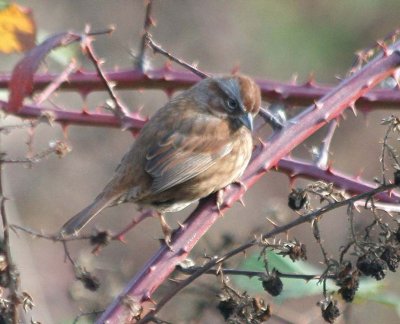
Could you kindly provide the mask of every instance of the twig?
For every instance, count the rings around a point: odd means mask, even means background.
[[[390,134],[392,130],[392,125],[390,125],[387,129],[384,136],[381,153],[380,161],[381,165],[382,179],[382,183],[385,184],[386,184],[386,171],[385,154],[387,147],[387,142]]]
[[[61,237],[58,233],[54,235],[46,234],[32,230],[32,229],[15,224],[10,224],[10,228],[14,230],[19,230],[28,234],[35,238],[40,238],[56,242],[65,242],[83,240],[87,240],[91,238],[92,237],[88,235],[84,235],[65,237]]]
[[[64,142],[62,141],[56,141],[52,143],[51,143],[49,148],[30,157],[25,158],[21,158],[9,159],[4,157],[0,157],[1,163],[8,164],[34,164],[39,162],[45,158],[52,154],[55,154],[61,157],[68,153],[70,150],[69,146]]]
[[[210,76],[206,73],[201,71],[195,67],[191,65],[176,57],[162,48],[161,46],[155,43],[152,39],[150,35],[147,35],[147,44],[152,48],[154,52],[159,53],[165,56],[172,61],[182,66],[193,73],[202,78],[206,78]]]
[[[118,240],[122,241],[127,232],[128,232],[133,229],[137,225],[145,219],[149,217],[150,217],[154,216],[154,212],[151,210],[146,210],[142,212],[137,216],[126,226],[119,232],[113,235],[111,239],[114,240]]]
[[[34,100],[35,104],[38,105],[42,104],[42,103],[50,97],[50,95],[54,93],[61,85],[63,83],[67,81],[69,76],[72,72],[76,70],[77,66],[76,60],[72,60],[65,70],[56,77],[53,82],[50,83]]]
[[[108,28],[101,30],[92,31],[88,30],[88,27],[85,31],[85,35],[88,36],[94,36],[110,34],[114,32],[115,31],[115,27],[114,25],[110,25]]]
[[[284,126],[283,122],[267,109],[261,107],[259,113],[259,115],[263,118],[266,123],[270,124],[273,129],[276,130],[281,130]]]
[[[18,306],[20,303],[18,295],[19,285],[19,275],[13,260],[12,257],[10,242],[9,227],[8,220],[6,214],[5,202],[6,200],[3,190],[3,164],[0,160],[0,210],[3,228],[3,235],[4,249],[7,266],[7,270],[9,278],[9,282],[8,287],[10,294],[10,303],[12,323],[17,324],[19,321],[18,310]]]
[[[19,129],[23,129],[31,127],[33,122],[27,122],[25,123],[21,123],[12,125],[8,125],[0,126],[0,132],[7,134],[11,132],[12,130]]]
[[[354,241],[350,241],[347,245],[342,248],[342,252],[341,250],[339,261],[341,265],[343,262],[344,257],[345,255],[348,251],[355,243]]]
[[[115,106],[112,110],[119,119],[124,122],[128,115],[129,110],[126,108],[117,95],[114,91],[114,86],[111,81],[108,80],[106,75],[101,66],[104,62],[97,58],[92,45],[93,39],[90,37],[84,37],[81,42],[84,52],[92,62],[105,87]],[[86,33],[89,34],[89,30],[87,30]]]
[[[324,259],[324,262],[327,267],[329,267],[329,259],[326,251],[324,247],[323,246],[320,233],[319,224],[319,219],[315,218],[312,222],[313,230],[314,237],[316,241],[319,246]]]
[[[258,271],[244,270],[232,269],[220,268],[215,269],[211,269],[207,270],[204,274],[210,274],[217,275],[221,272],[226,275],[237,275],[246,276],[250,278],[255,277],[264,278],[267,274],[264,272]],[[315,280],[321,280],[321,275],[317,275],[295,274],[283,273],[277,270],[276,273],[279,277],[283,278],[296,279],[301,279],[306,281]],[[203,267],[192,267],[188,268],[176,267],[181,272],[187,274],[193,274],[197,271]],[[332,275],[328,275],[328,279],[336,279],[336,276]]]

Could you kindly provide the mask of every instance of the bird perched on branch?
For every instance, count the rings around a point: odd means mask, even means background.
[[[164,213],[178,211],[206,196],[222,189],[239,178],[243,173],[250,159],[253,146],[251,131],[253,127],[253,119],[260,109],[261,98],[259,88],[251,78],[242,75],[212,77],[204,79],[174,98],[161,108],[142,129],[130,150],[125,155],[116,170],[114,176],[92,203],[65,223],[59,233],[64,236],[76,234],[94,217],[106,207],[125,202],[133,202],[142,207],[150,207],[158,212],[167,244],[170,244],[170,230],[164,218]]]

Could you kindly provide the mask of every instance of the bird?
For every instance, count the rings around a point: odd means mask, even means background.
[[[180,211],[189,205],[213,193],[218,192],[241,177],[249,162],[253,148],[252,132],[253,128],[253,120],[260,110],[261,98],[260,89],[253,79],[241,74],[206,77],[191,87],[174,97],[155,113],[140,131],[129,151],[124,155],[113,176],[93,202],[66,222],[60,230],[60,235],[65,236],[77,235],[82,228],[105,208],[125,202],[133,202],[141,208],[152,208],[160,217],[161,224],[167,246],[171,241],[170,228],[164,218],[165,213]]]

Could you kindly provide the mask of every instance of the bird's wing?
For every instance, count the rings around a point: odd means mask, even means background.
[[[148,150],[146,156],[145,171],[153,177],[153,181],[151,189],[152,193],[157,194],[195,177],[205,171],[220,159],[228,154],[232,151],[232,144],[230,140],[229,135],[225,136],[212,136],[206,131],[214,125],[204,124],[204,133],[200,134],[195,134],[189,130],[187,132],[177,131],[170,132]]]

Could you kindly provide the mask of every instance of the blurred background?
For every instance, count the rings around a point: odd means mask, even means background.
[[[310,0],[286,1],[211,1],[155,1],[153,7],[153,16],[157,24],[151,31],[155,41],[177,56],[189,62],[197,62],[200,69],[213,73],[228,73],[237,66],[244,73],[254,77],[288,82],[294,78],[303,84],[312,73],[318,83],[337,84],[337,77],[344,77],[353,62],[355,52],[372,44],[397,28],[400,4],[398,0],[317,1]],[[115,129],[69,126],[65,135],[59,124],[52,127],[41,125],[34,132],[33,145],[36,152],[46,149],[51,141],[66,137],[73,151],[61,159],[53,156],[29,168],[18,165],[6,166],[5,171],[9,213],[12,222],[47,233],[55,233],[66,220],[88,204],[98,194],[133,141],[131,133]],[[62,246],[42,239],[34,239],[22,233],[12,236],[23,288],[34,297],[33,319],[46,323],[71,323],[77,313],[103,309],[159,247],[158,239],[162,236],[158,220],[149,218],[126,236],[126,245],[115,241],[94,257],[87,242],[70,244],[72,255],[101,280],[101,288],[96,292],[87,291],[75,280],[70,264],[66,263]],[[17,2],[32,9],[40,39],[55,33],[70,30],[82,31],[87,23],[95,30],[103,29],[112,24],[117,30],[110,36],[99,36],[95,43],[97,54],[106,59],[106,69],[133,67],[133,53],[138,49],[144,20],[144,4],[142,0],[90,1],[21,0]],[[281,224],[297,217],[287,206],[287,196],[290,191],[289,179],[281,173],[270,172],[245,196],[246,210],[238,204],[217,222],[192,252],[191,257],[200,264],[204,255],[222,254],[228,249],[271,229],[266,216]],[[334,136],[331,158],[334,168],[355,176],[361,173],[368,181],[380,175],[379,153],[385,129],[379,125],[381,119],[395,111],[379,110],[355,117],[348,112]],[[199,280],[172,300],[160,314],[160,318],[173,323],[222,323],[223,319],[216,308],[219,282],[214,276]],[[273,312],[289,323],[318,323],[322,321],[316,302],[321,299],[322,288],[313,289],[297,281],[289,288],[295,292],[305,286],[303,293],[275,299],[263,292],[260,283],[232,279],[237,288],[262,297],[272,305]],[[340,304],[345,313],[338,321],[352,323],[399,322],[395,307],[385,301],[399,299],[399,284],[395,274],[388,274],[388,278],[377,286],[375,281],[354,306]],[[348,239],[346,210],[342,209],[324,218],[321,227],[325,247],[333,257],[337,257],[339,248]],[[157,90],[119,91],[126,104],[133,110],[142,109],[142,113],[149,116],[167,101],[166,93]],[[123,228],[137,212],[134,205],[124,205],[104,211],[86,230],[89,234],[94,228],[116,230]],[[85,100],[77,93],[61,92],[52,98],[54,104],[65,109],[95,109],[109,99],[105,93],[92,93]],[[291,239],[296,238],[307,245],[309,264],[321,268],[322,255],[313,238],[310,226],[304,225],[289,233]],[[28,134],[26,130],[17,130],[3,138],[3,150],[11,157],[26,156]],[[74,47],[48,60],[47,67],[52,71],[62,71],[71,55],[87,69],[94,69]],[[323,138],[323,130],[296,150],[296,155],[310,159],[309,149]],[[9,73],[22,55],[0,55],[0,70]],[[189,208],[180,213],[169,216],[169,223],[175,226],[191,213]],[[149,55],[149,64],[154,67],[163,66],[164,57]],[[361,225],[371,222],[371,216],[360,214],[355,221]],[[233,268],[245,261],[241,256],[229,262]],[[380,294],[385,302],[377,302],[368,297]],[[91,323],[91,318],[84,318],[78,323]],[[17,119],[8,117],[4,122],[15,123]],[[283,319],[273,318],[270,322],[283,323]],[[306,181],[297,181],[296,186],[306,185]],[[249,258],[258,251],[248,252]]]

